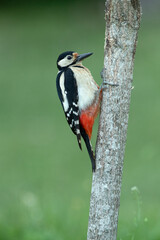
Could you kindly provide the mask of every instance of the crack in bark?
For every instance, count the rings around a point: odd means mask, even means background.
[[[140,4],[138,0],[131,0],[131,3],[134,9],[137,10],[140,8]]]

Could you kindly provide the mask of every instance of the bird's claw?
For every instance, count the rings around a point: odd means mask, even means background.
[[[102,84],[104,85],[104,87],[108,85],[111,86],[119,86],[119,84],[106,81],[105,80]]]
[[[119,86],[119,84],[113,83],[107,81],[103,81],[103,82],[100,87],[100,90],[104,89],[108,87],[108,85],[110,86],[114,86],[112,87],[116,86],[114,87]]]
[[[118,86],[120,85],[115,83],[109,82],[104,80],[104,68],[103,68],[100,74],[102,79],[103,79],[103,82],[100,87],[100,90],[104,88],[107,88],[107,85],[112,86]]]

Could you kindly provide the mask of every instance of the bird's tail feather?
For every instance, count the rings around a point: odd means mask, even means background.
[[[75,134],[77,135],[77,139],[78,143],[80,149],[82,150],[81,139],[81,134]]]
[[[96,168],[96,164],[95,157],[92,147],[91,143],[88,136],[83,128],[81,127],[80,129],[81,135],[83,138],[87,148],[88,153],[90,157],[92,166],[92,171],[95,172]]]

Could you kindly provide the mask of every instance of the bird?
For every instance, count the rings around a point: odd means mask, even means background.
[[[92,148],[91,142],[92,130],[94,122],[99,112],[102,95],[101,89],[98,85],[94,80],[92,75],[88,68],[83,65],[82,61],[92,55],[94,53],[88,52],[90,53],[79,54],[74,51],[66,51],[59,55],[57,62],[58,73],[57,75],[56,82],[57,92],[68,123],[73,133],[76,135],[79,147],[82,151],[81,138],[82,137],[84,141],[89,154],[92,166],[92,172],[95,172],[96,168],[95,154]]]

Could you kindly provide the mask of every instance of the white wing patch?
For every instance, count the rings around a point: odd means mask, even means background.
[[[60,83],[61,92],[62,92],[63,99],[62,103],[64,108],[64,110],[66,113],[69,107],[67,97],[67,92],[65,91],[64,84],[64,73],[62,73],[60,77],[59,83]]]

